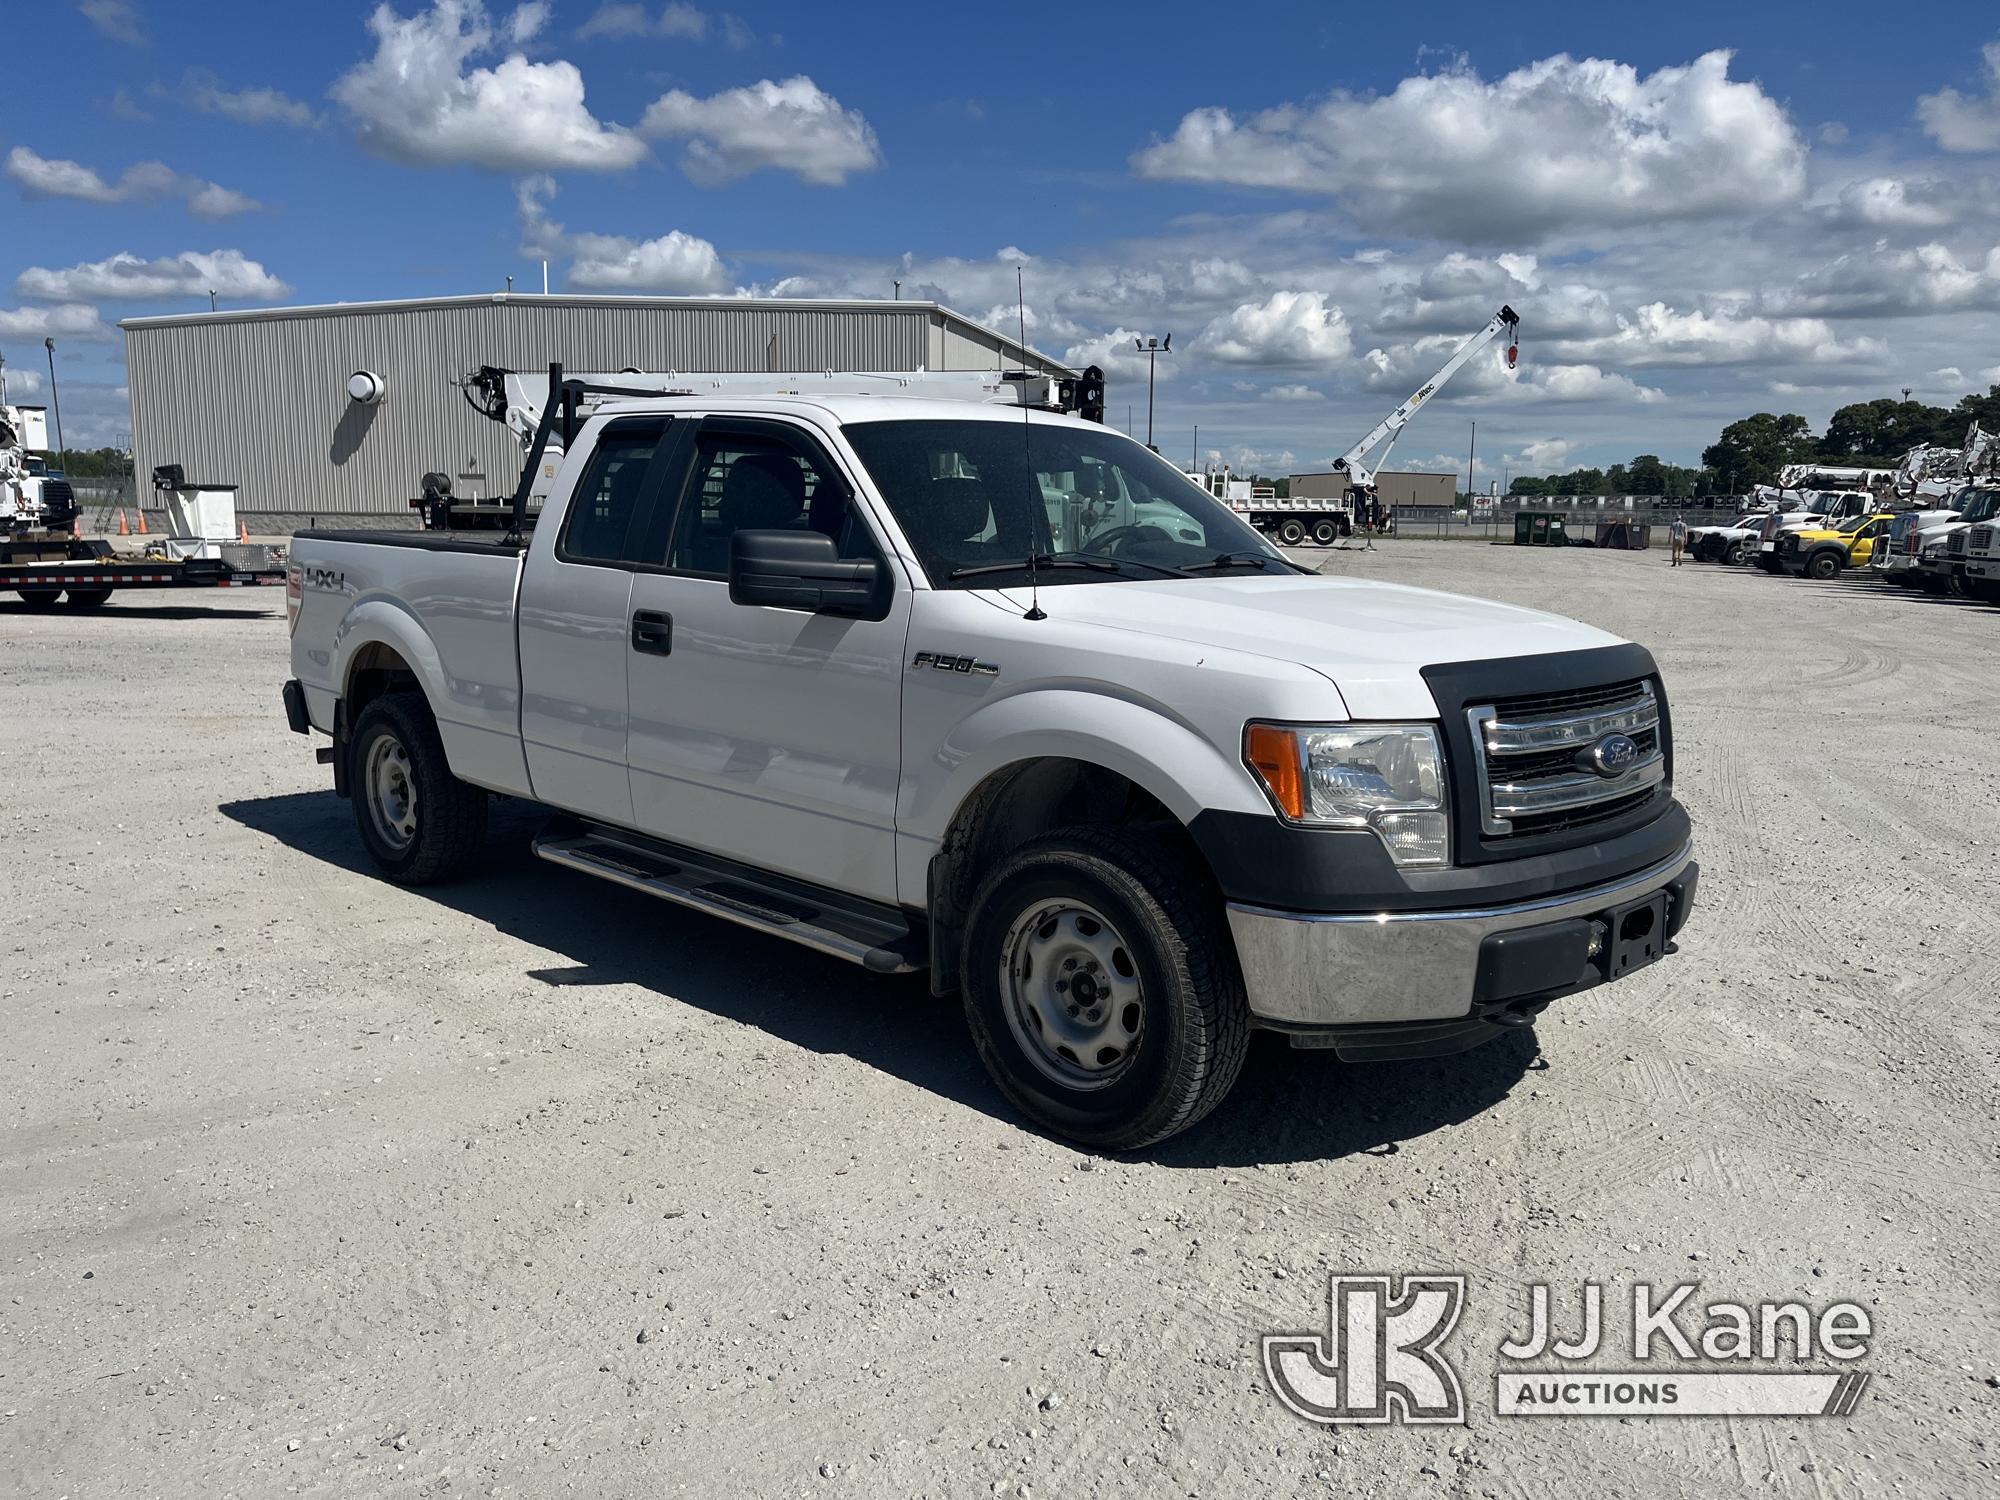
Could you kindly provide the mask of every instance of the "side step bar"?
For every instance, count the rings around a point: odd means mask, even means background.
[[[883,974],[912,972],[925,967],[923,939],[893,909],[845,901],[797,883],[779,882],[733,863],[605,829],[577,832],[571,829],[537,838],[533,850],[541,858],[749,928],[783,937]]]

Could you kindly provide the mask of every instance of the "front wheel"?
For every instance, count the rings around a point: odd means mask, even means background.
[[[1730,566],[1740,566],[1745,560],[1748,554],[1746,545],[1740,542],[1731,545],[1723,555],[1723,561]]]
[[[21,600],[31,609],[48,609],[55,605],[62,592],[60,588],[21,588],[16,591]]]
[[[1033,1119],[1057,1134],[1097,1147],[1121,1151],[1153,1143],[1196,1123],[1228,1093],[1243,1065],[1249,1030],[1248,1008],[1221,904],[1197,865],[1156,841],[1123,829],[1087,827],[1059,831],[1021,846],[988,875],[975,895],[965,933],[961,969],[968,1022],[977,1052],[1002,1094]]]
[[[453,776],[433,717],[420,693],[393,693],[375,699],[360,714],[349,740],[349,790],[361,839],[374,862],[391,880],[413,885],[445,880],[464,872],[480,854],[486,829],[487,793]]]
[[[1831,552],[1822,552],[1811,557],[1806,564],[1807,575],[1815,580],[1826,581],[1836,578],[1842,570],[1842,562],[1838,555]]]
[[[1278,534],[1281,544],[1288,547],[1298,547],[1304,542],[1307,533],[1302,522],[1294,518],[1285,520],[1279,527]]]

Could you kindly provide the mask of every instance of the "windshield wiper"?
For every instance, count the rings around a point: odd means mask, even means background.
[[[1132,559],[1069,552],[1060,554],[1040,553],[1031,558],[1025,556],[1007,561],[956,567],[947,574],[948,582],[978,576],[1028,571],[1031,564],[1035,570],[1069,568],[1116,574],[1122,573],[1129,567],[1138,567],[1166,576],[1179,576],[1179,569]]]
[[[1287,559],[1263,552],[1236,551],[1219,553],[1210,560],[1187,565],[1178,571],[1185,573],[1220,570],[1238,566],[1255,566],[1261,569],[1273,562],[1298,573],[1309,574],[1315,571]]]

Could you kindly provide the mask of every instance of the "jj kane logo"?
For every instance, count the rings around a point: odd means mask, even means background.
[[[1846,1416],[1854,1411],[1871,1378],[1854,1365],[1867,1354],[1874,1327],[1867,1309],[1850,1301],[1817,1307],[1794,1301],[1697,1303],[1698,1284],[1632,1285],[1623,1347],[1611,1335],[1604,1286],[1587,1281],[1579,1292],[1574,1323],[1558,1328],[1554,1293],[1547,1283],[1529,1286],[1527,1333],[1504,1339],[1496,1349],[1495,1412],[1504,1416]],[[1464,1423],[1468,1417],[1457,1365],[1443,1350],[1466,1306],[1467,1282],[1463,1275],[1334,1275],[1330,1276],[1326,1332],[1269,1334],[1262,1341],[1262,1367],[1276,1397],[1295,1414],[1320,1424]],[[1604,1368],[1595,1363],[1601,1355],[1632,1367]]]

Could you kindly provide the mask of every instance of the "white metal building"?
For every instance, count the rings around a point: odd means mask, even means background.
[[[460,496],[511,494],[520,471],[520,453],[508,430],[468,406],[456,382],[479,365],[543,371],[552,359],[575,371],[983,370],[1015,367],[1066,375],[1074,371],[933,302],[542,295],[511,293],[124,319],[135,472],[144,498],[155,466],[178,463],[190,482],[237,485],[239,509],[254,531],[286,530],[328,518],[368,517],[367,524],[416,524],[409,504],[427,470],[447,473]],[[380,400],[355,400],[347,383],[359,371],[379,378]]]

